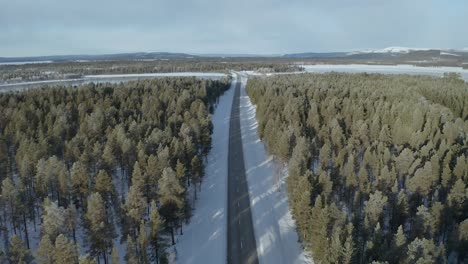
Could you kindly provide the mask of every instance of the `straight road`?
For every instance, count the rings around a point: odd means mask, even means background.
[[[240,77],[239,74],[236,82],[231,112],[229,134],[228,167],[228,202],[227,227],[228,231],[227,236],[227,256],[228,264],[257,264],[258,260],[255,237],[250,206],[250,201],[248,189],[248,184],[246,179],[244,159],[240,123]]]

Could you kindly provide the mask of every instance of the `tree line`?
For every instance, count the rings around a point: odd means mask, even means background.
[[[191,216],[190,197],[195,197],[203,176],[204,158],[211,149],[211,135],[213,127],[210,114],[216,105],[218,98],[229,86],[229,79],[216,81],[191,78],[164,78],[116,84],[88,84],[77,87],[58,87],[0,94],[0,178],[1,184],[0,209],[0,262],[19,263],[94,263],[119,263],[122,253],[128,263],[163,263],[167,262],[165,248],[175,242],[175,232],[183,233],[182,224]],[[40,234],[39,239],[31,234]]]
[[[37,64],[15,65],[6,65],[0,66],[0,83],[13,83],[29,81],[54,80],[61,79],[72,79],[79,78],[84,75],[115,74],[161,73],[176,72],[228,72],[232,70],[240,71],[247,70],[258,70],[272,72],[289,72],[303,70],[300,66],[293,64],[288,60],[253,59],[220,59],[216,58],[210,59],[176,60],[133,61],[102,61],[80,62],[60,62]]]
[[[468,141],[468,85],[455,74],[447,74],[442,78],[402,75],[328,73],[288,75],[249,79],[246,91],[257,108],[258,132],[269,150],[281,164],[287,164],[288,171],[287,188],[290,205],[301,242],[312,254],[315,261],[322,263],[460,263],[468,261]]]

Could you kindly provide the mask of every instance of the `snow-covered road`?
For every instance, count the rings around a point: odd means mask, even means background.
[[[281,179],[278,183],[275,179],[273,158],[266,153],[264,143],[259,139],[257,131],[256,108],[251,102],[245,91],[245,87],[247,80],[247,75],[243,75],[242,80],[240,106],[240,112],[242,136],[246,173],[249,186],[249,192],[251,203],[251,208],[256,240],[259,262],[271,264],[280,263],[313,263],[312,259],[306,255],[301,245],[298,241],[295,223],[290,212],[284,179]]]
[[[244,159],[249,191],[255,237],[259,262],[271,264],[294,263],[313,263],[312,259],[306,254],[298,240],[295,224],[290,212],[284,180],[282,178],[278,186],[274,174],[274,163],[272,157],[266,154],[265,147],[257,133],[257,122],[255,116],[255,109],[245,91],[247,75],[243,73],[242,80],[240,103],[240,113]],[[201,192],[195,206],[194,214],[190,222],[184,229],[184,235],[178,237],[177,248],[177,263],[226,263],[227,235],[226,227],[227,183],[227,163],[229,128],[229,121],[234,87],[230,88],[221,98],[212,118],[214,127],[213,136],[213,148],[209,155]],[[233,84],[237,81],[233,79]]]
[[[184,235],[178,237],[178,241],[176,245],[178,254],[177,263],[185,264],[196,263],[217,264],[226,262],[227,238],[226,229],[227,181],[227,171],[229,128],[229,123],[234,91],[234,87],[232,87],[222,95],[212,117],[212,121],[214,126],[212,137],[212,149],[209,154],[201,189],[190,222],[184,229]],[[236,84],[236,79],[233,79],[232,83]]]

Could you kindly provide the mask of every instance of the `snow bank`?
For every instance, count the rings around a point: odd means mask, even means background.
[[[212,136],[212,149],[209,154],[201,189],[198,195],[198,199],[195,204],[194,214],[191,219],[189,224],[184,228],[184,234],[178,237],[178,241],[176,245],[178,257],[176,262],[185,264],[194,263],[226,263],[227,238],[226,225],[227,221],[226,217],[227,193],[227,165],[229,130],[229,124],[234,88],[233,86],[220,97],[218,105],[215,110],[212,120],[214,128]],[[234,79],[233,84],[237,81]]]
[[[312,259],[306,255],[298,240],[295,223],[291,216],[285,187],[284,178],[277,181],[274,172],[275,172],[274,163],[271,156],[266,155],[264,144],[259,138],[257,132],[257,123],[255,115],[256,107],[252,105],[250,100],[245,91],[245,87],[247,79],[245,74],[242,79],[243,84],[241,89],[240,112],[242,136],[245,165],[251,203],[251,208],[256,240],[259,262],[271,264],[278,263],[313,263]]]

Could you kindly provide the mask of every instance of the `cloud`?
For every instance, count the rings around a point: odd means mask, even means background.
[[[392,46],[429,47],[447,47],[460,48],[468,45],[468,29],[462,25],[468,25],[468,4],[461,0],[448,1],[424,0],[331,0],[327,1],[309,0],[245,0],[231,1],[209,0],[141,0],[137,1],[111,0],[88,0],[74,1],[52,0],[18,0],[14,1],[0,0],[0,56],[21,56],[54,54],[103,53],[142,51],[162,51],[204,53],[276,53],[318,51],[341,51]]]

